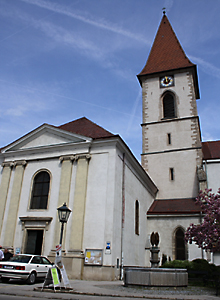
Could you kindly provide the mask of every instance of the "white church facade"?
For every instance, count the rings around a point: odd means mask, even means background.
[[[0,195],[1,209],[0,213],[1,245],[23,253],[45,254],[54,261],[55,255],[55,246],[60,242],[60,225],[57,215],[57,208],[66,203],[72,212],[66,226],[62,245],[64,264],[69,278],[101,280],[114,280],[120,277],[121,264],[128,265],[145,265],[145,245],[147,237],[147,225],[146,212],[156,195],[158,189],[123,141],[118,135],[114,135],[85,118],[82,118],[58,127],[44,124],[13,143],[1,149],[1,191]]]
[[[0,149],[0,229],[0,243],[3,247],[10,247],[15,252],[42,254],[47,256],[54,262],[55,246],[59,243],[60,225],[57,215],[57,208],[66,203],[72,212],[65,228],[62,249],[63,260],[69,278],[100,280],[112,280],[119,279],[124,266],[150,266],[150,234],[158,231],[160,238],[160,258],[163,254],[169,259],[192,259],[207,256],[197,246],[184,244],[184,232],[191,223],[200,223],[202,214],[194,202],[199,190],[207,187],[216,192],[220,184],[220,142],[202,142],[196,101],[199,97],[199,89],[196,66],[186,56],[172,28],[166,15],[162,19],[147,62],[138,77],[142,90],[143,111],[142,130],[142,164],[139,163],[121,137],[106,130],[84,117],[59,126],[43,124],[19,139]]]

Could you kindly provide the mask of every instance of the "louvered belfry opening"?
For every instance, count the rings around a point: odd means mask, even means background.
[[[174,118],[176,117],[175,108],[175,101],[174,96],[170,93],[166,93],[163,99],[163,110],[164,118]]]

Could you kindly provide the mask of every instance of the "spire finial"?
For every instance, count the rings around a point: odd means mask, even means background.
[[[166,8],[164,7],[161,9],[163,10],[163,14],[166,15]]]

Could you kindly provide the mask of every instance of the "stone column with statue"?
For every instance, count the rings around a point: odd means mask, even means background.
[[[152,247],[150,248],[151,256],[150,260],[151,264],[151,268],[157,268],[159,265],[160,260],[159,255],[160,250],[158,246],[159,242],[159,236],[158,232],[154,233],[153,231],[151,234],[150,240]]]

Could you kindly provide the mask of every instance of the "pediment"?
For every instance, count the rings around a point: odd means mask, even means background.
[[[34,130],[26,135],[7,146],[1,151],[3,152],[16,151],[21,150],[32,149],[36,148],[47,147],[72,143],[80,143],[84,142],[91,141],[91,138],[86,137],[63,130],[47,124],[43,124],[43,125]]]

